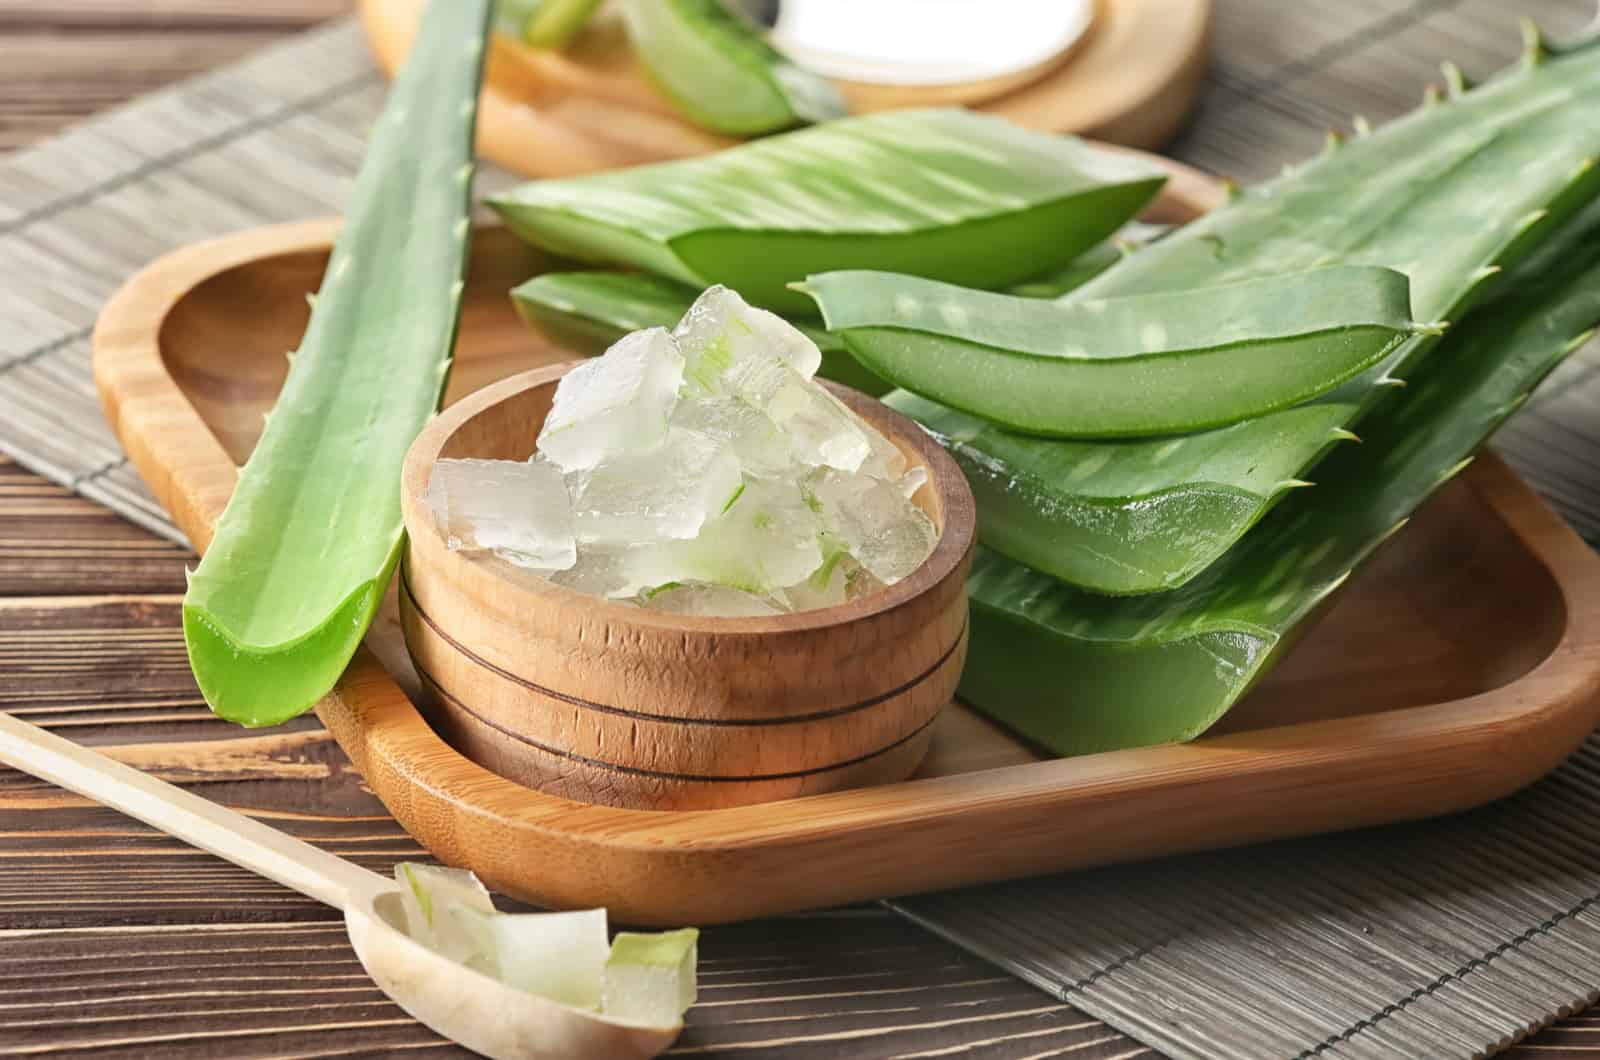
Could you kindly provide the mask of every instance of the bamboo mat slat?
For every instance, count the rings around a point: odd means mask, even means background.
[[[1166,1053],[1180,1058],[1466,1056],[1497,1047],[1596,998],[1600,976],[1600,737],[1553,776],[1511,800],[1453,819],[898,901],[898,911]],[[384,90],[355,25],[345,21],[128,106],[0,162],[0,453],[170,539],[182,539],[144,489],[101,420],[89,375],[88,338],[100,304],[131,272],[172,247],[239,228],[336,212]],[[1481,77],[1517,55],[1516,16],[1529,14],[1555,33],[1576,30],[1592,14],[1586,0],[1353,0],[1335,5],[1219,0],[1216,57],[1194,119],[1172,148],[1177,157],[1245,181],[1259,178],[1317,150],[1328,127],[1347,127],[1354,113],[1381,122],[1410,108],[1447,57]],[[1502,450],[1587,537],[1600,542],[1600,353],[1593,346],[1570,362],[1498,439]],[[87,0],[63,13],[64,25],[114,18],[131,0]],[[488,171],[490,187],[510,179]]]

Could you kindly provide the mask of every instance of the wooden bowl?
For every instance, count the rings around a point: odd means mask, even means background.
[[[463,399],[435,420],[412,445],[403,472],[403,503],[409,543],[399,577],[402,624],[409,651],[433,701],[426,709],[434,726],[457,750],[504,777],[564,798],[625,807],[672,809],[725,807],[905,779],[927,753],[933,719],[952,698],[966,653],[967,611],[964,582],[974,548],[974,501],[959,468],[922,430],[877,401],[835,385],[835,392],[928,471],[929,480],[914,499],[941,530],[933,552],[919,570],[891,587],[838,607],[760,618],[695,617],[653,612],[566,589],[492,557],[449,550],[423,494],[439,457],[527,459],[567,363],[521,373]]]

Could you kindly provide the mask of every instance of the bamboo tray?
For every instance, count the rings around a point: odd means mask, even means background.
[[[926,764],[911,781],[723,810],[671,812],[617,809],[570,802],[520,787],[459,756],[427,727],[405,689],[416,688],[391,604],[319,714],[391,812],[442,861],[472,867],[496,890],[545,905],[606,905],[623,922],[708,924],[804,908],[1445,813],[1505,795],[1552,769],[1600,722],[1600,558],[1492,454],[1444,489],[1357,577],[1311,637],[1211,734],[1193,742],[1049,761],[958,703],[939,716]],[[334,220],[256,230],[176,251],[132,279],[104,310],[95,337],[95,375],[108,417],[149,486],[197,546],[203,548],[286,371],[285,354],[305,327],[306,295],[321,280]],[[547,263],[496,227],[477,234],[450,400],[526,368],[567,358],[519,323],[504,292]],[[1161,206],[1175,220],[1208,204],[1169,196]]]
[[[736,142],[700,129],[680,118],[666,99],[651,86],[618,30],[604,26],[586,33],[562,52],[537,51],[494,38],[479,112],[478,147],[482,156],[528,176],[555,177],[698,155]],[[1035,80],[968,87],[980,96],[960,100],[1039,131],[1079,133],[1130,147],[1156,148],[1174,135],[1199,90],[1209,52],[1211,0],[1097,0],[1096,21],[1087,34]],[[362,22],[378,64],[392,74],[405,59],[425,0],[360,0]],[[956,102],[921,89],[844,85],[853,111]]]

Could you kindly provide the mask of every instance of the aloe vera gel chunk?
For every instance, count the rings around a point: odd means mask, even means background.
[[[692,927],[675,931],[656,933],[619,932],[614,939],[605,969],[604,1009],[609,1016],[654,1026],[670,1022],[695,1003],[697,995],[696,975],[698,931]]]
[[[1049,271],[1107,237],[1154,197],[1165,177],[1147,161],[1100,151],[1072,138],[1029,132],[1000,119],[951,108],[886,112],[847,119],[760,140],[705,157],[519,186],[488,200],[515,232],[532,243],[581,260],[626,264],[699,289],[723,283],[755,304],[783,311],[815,312],[809,299],[785,286],[815,273],[844,269],[870,269],[913,274],[979,288],[1001,287]]]
[[[752,616],[831,606],[906,577],[926,559],[937,536],[930,518],[910,500],[923,482],[897,447],[814,380],[821,354],[801,331],[723,288],[711,288],[690,307],[671,333],[659,328],[634,333],[563,377],[531,462],[475,461],[473,465],[505,466],[500,483],[526,476],[530,464],[559,477],[562,489],[536,523],[542,527],[567,513],[574,546],[570,562],[540,572],[567,588],[673,613]],[[448,510],[434,509],[452,549],[494,533],[517,544],[516,531],[503,528],[504,513],[531,500],[523,490],[512,503],[487,490],[475,498],[450,491]]]
[[[614,943],[608,941],[608,917],[605,908],[560,912],[509,914],[496,911],[490,895],[472,872],[403,861],[394,867],[405,915],[404,930],[410,938],[472,971],[492,977],[513,988],[616,1021],[650,1027],[675,1027],[696,998],[697,931],[691,928],[661,933],[619,933]]]

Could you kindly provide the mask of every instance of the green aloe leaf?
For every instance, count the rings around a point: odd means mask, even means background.
[[[307,710],[334,685],[370,624],[398,556],[402,537],[399,482],[401,461],[411,440],[437,408],[450,364],[468,249],[472,138],[489,12],[489,0],[435,0],[428,7],[413,50],[374,129],[302,343],[271,415],[191,580],[184,602],[184,627],[190,662],[202,692],[216,714],[247,725],[276,724]]]
[[[968,585],[973,607],[971,644],[961,697],[1030,738],[1064,755],[1189,739],[1204,731],[1268,670],[1326,598],[1441,484],[1460,471],[1489,434],[1524,402],[1538,382],[1600,322],[1600,206],[1599,202],[1566,228],[1552,245],[1517,270],[1496,299],[1471,314],[1369,419],[1363,443],[1339,448],[1320,466],[1318,487],[1291,494],[1223,558],[1178,591],[1120,599],[1083,592],[982,548]]]
[[[1459,97],[1432,103],[1403,119],[1344,144],[1333,141],[1321,157],[1260,188],[1241,192],[1223,207],[1132,255],[1066,296],[1066,302],[1177,290],[1335,264],[1365,264],[1395,268],[1409,274],[1414,315],[1427,320],[1456,317],[1497,283],[1500,266],[1519,261],[1600,190],[1600,171],[1591,161],[1600,150],[1600,130],[1581,101],[1600,95],[1600,48],[1589,47],[1547,61],[1537,48],[1522,65]],[[1086,586],[1131,593],[1172,588],[1203,568],[1252,526],[1270,501],[1188,506],[1176,501],[1236,485],[1231,468],[1254,463],[1272,467],[1284,451],[1308,454],[1303,466],[1282,473],[1284,481],[1322,478],[1311,469],[1329,440],[1326,423],[1286,409],[1265,416],[1254,448],[1243,448],[1209,431],[1183,436],[1152,469],[1144,442],[1079,443],[1063,458],[1127,476],[1140,487],[1129,494],[1081,492],[1060,479],[1051,492],[1069,495],[1083,517],[1057,529],[1064,551],[1055,573]],[[1339,427],[1361,431],[1360,420],[1392,391],[1392,380],[1425,360],[1435,339],[1420,334],[1340,389],[1337,398],[1348,410]],[[1122,535],[1129,526],[1143,526],[1153,498],[1162,498],[1183,522],[1149,537],[1150,549]],[[1072,557],[1108,556],[1105,571],[1087,570]]]
[[[531,182],[491,198],[490,203],[519,236],[567,257],[633,266],[699,289],[719,282],[770,308],[793,313],[813,312],[809,299],[785,286],[817,271],[856,268],[908,273],[979,288],[1003,287],[1064,265],[1117,229],[1152,198],[1165,178],[1144,161],[1099,151],[1073,139],[1031,133],[1001,120],[950,109],[887,112],[828,123],[698,158],[574,178]]]
[[[755,25],[727,8],[722,0],[623,0],[622,11],[630,42],[654,82],[688,118],[707,129],[731,135],[759,135],[805,123],[826,121],[846,114],[846,103],[832,82],[793,63],[769,45]]]
[[[1118,595],[1150,592],[1179,586],[1221,556],[1235,541],[1234,526],[1253,524],[1284,491],[1309,484],[1292,477],[1330,446],[1353,437],[1341,427],[1352,409],[1337,393],[1277,416],[1251,420],[1206,435],[1208,446],[1180,445],[1172,438],[1150,439],[1121,447],[1118,461],[1105,460],[1105,445],[1041,439],[1012,433],[972,416],[901,390],[886,396],[887,404],[922,424],[947,448],[965,473],[977,500],[980,539],[986,546],[1046,574],[1097,592]],[[1197,484],[1191,480],[1202,472],[1208,480]]]
[[[495,30],[536,48],[561,49],[581,30],[600,6],[601,0],[495,0]]]
[[[700,293],[696,288],[645,273],[587,271],[542,273],[511,290],[512,301],[525,322],[565,349],[585,355],[597,355],[631,331],[656,326],[672,328]],[[1067,264],[1007,290],[1030,297],[1056,297],[1099,274],[1143,244],[1161,236],[1168,228],[1131,222],[1113,239],[1097,245]],[[878,397],[891,390],[891,386],[865,369],[846,349],[842,341],[822,328],[820,322],[791,316],[790,321],[817,344],[823,357],[819,375]]]
[[[869,370],[897,385],[1019,431],[1059,437],[1145,436],[1178,433],[1235,423],[1323,394],[1381,360],[1411,335],[1439,330],[1412,322],[1407,277],[1387,268],[1337,266],[1186,291],[1166,291],[1109,298],[1050,301],[982,291],[882,272],[841,271],[812,276],[798,287],[817,301],[826,325]]]

